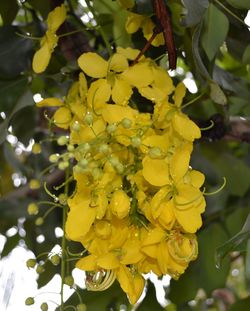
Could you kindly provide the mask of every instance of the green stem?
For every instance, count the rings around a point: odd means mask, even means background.
[[[62,311],[64,310],[64,306],[63,291],[65,274],[66,262],[66,243],[65,228],[67,213],[67,209],[68,211],[67,204],[63,209],[63,215],[62,223],[63,235],[61,245],[62,252],[61,267],[61,288],[60,292],[61,296],[61,300],[60,311]],[[64,193],[67,197],[68,196],[69,188],[69,184],[67,183],[65,184]],[[65,179],[67,180],[69,177],[69,167],[66,171],[66,174]]]
[[[107,37],[104,31],[103,30],[103,29],[99,23],[98,18],[93,9],[91,5],[89,0],[85,0],[86,3],[89,10],[93,15],[96,22],[97,22],[98,26],[97,28],[99,32],[102,37],[106,47],[110,56],[112,56],[113,53],[109,42]]]

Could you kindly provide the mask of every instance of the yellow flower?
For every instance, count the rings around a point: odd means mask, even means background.
[[[201,133],[199,127],[184,114],[181,110],[181,105],[186,92],[185,86],[182,82],[177,85],[175,90],[174,99],[174,105],[167,102],[158,103],[155,107],[154,114],[154,123],[157,128],[168,128],[170,123],[174,130],[184,139],[188,141],[192,142],[196,139],[201,137]]]
[[[154,31],[155,26],[150,17],[145,16],[129,12],[125,27],[126,27],[127,32],[131,34],[136,32],[141,28],[142,28],[143,34],[146,39],[149,40],[153,34],[153,29]],[[157,47],[164,44],[164,38],[162,33],[158,33],[152,43],[150,44]]]
[[[39,50],[34,54],[32,65],[33,69],[36,73],[42,73],[47,67],[50,61],[51,55],[53,53],[54,49],[56,46],[58,41],[58,37],[56,34],[56,32],[63,22],[65,21],[66,17],[66,9],[63,3],[60,7],[56,7],[53,11],[50,12],[48,16],[47,21],[48,28],[44,37],[42,37],[40,44],[41,46]]]
[[[121,219],[127,216],[130,210],[130,199],[126,193],[122,190],[119,190],[115,191],[111,199],[110,206],[112,213],[120,219]]]

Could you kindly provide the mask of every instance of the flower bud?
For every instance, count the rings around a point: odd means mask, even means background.
[[[67,161],[62,161],[58,164],[58,168],[61,170],[65,170],[69,165],[69,162]]]
[[[52,154],[51,156],[50,154],[49,161],[52,163],[56,163],[57,162],[59,158],[59,154]]]
[[[59,203],[62,205],[66,205],[67,204],[67,200],[68,198],[66,194],[62,193],[61,193],[58,198],[59,199]]]
[[[74,146],[71,144],[70,143],[67,147],[67,149],[69,152],[73,152],[74,150]]]
[[[68,277],[67,275],[64,279],[64,284],[65,284],[71,287],[74,285],[74,279],[70,274]]]
[[[32,153],[35,154],[39,154],[41,151],[41,145],[39,143],[35,143],[32,147]]]
[[[41,304],[40,309],[43,311],[47,311],[48,309],[48,304],[44,302],[44,303]]]
[[[38,217],[35,222],[36,225],[39,226],[43,224],[44,223],[44,219],[42,217]]]
[[[122,126],[127,129],[131,127],[132,123],[132,121],[130,119],[126,118],[124,118],[121,122]]]
[[[92,114],[89,113],[88,112],[84,118],[84,122],[88,125],[91,126],[93,123],[93,118]]]
[[[50,260],[53,265],[57,266],[60,262],[60,256],[56,254],[52,256],[51,256]]]
[[[84,158],[85,159],[81,159],[78,163],[78,165],[82,168],[86,168],[88,165],[88,160]]]
[[[34,203],[30,203],[27,208],[27,211],[29,215],[37,215],[39,211],[39,209],[38,205]]]
[[[38,265],[36,269],[36,272],[39,274],[43,273],[45,270],[45,269],[42,265]]]
[[[133,147],[139,147],[141,145],[141,141],[140,137],[136,136],[135,136],[131,138],[131,143]]]
[[[148,153],[150,157],[154,159],[154,158],[158,158],[162,156],[162,153],[160,148],[158,147],[152,147],[149,151]]]
[[[77,132],[80,131],[81,126],[80,125],[78,121],[75,121],[72,126],[72,130]]]
[[[114,133],[117,128],[117,125],[114,123],[109,124],[106,128],[107,132],[110,134]]]
[[[62,146],[67,144],[68,142],[68,138],[65,136],[60,136],[57,140],[58,145]]]
[[[28,259],[26,262],[26,266],[29,268],[34,268],[36,264],[36,260],[34,259]]]
[[[33,297],[28,297],[25,301],[25,305],[30,306],[28,305],[33,305],[34,303],[35,302]]]
[[[99,152],[104,154],[108,154],[110,151],[110,147],[106,144],[101,144],[99,148]]]
[[[36,179],[32,179],[31,181],[30,179],[29,185],[30,189],[35,190],[40,188],[40,181]]]

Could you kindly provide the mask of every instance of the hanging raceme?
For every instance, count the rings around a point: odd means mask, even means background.
[[[80,242],[87,253],[75,264],[78,268],[87,271],[86,285],[89,290],[105,290],[117,279],[132,304],[137,303],[145,284],[144,274],[151,271],[160,277],[167,274],[176,279],[183,273],[191,261],[196,259],[198,253],[197,242],[195,233],[202,225],[201,215],[206,207],[203,193],[200,189],[204,181],[204,175],[189,166],[194,140],[200,138],[200,129],[180,108],[186,92],[185,84],[181,83],[175,87],[168,73],[149,58],[141,57],[136,64],[130,65],[138,54],[139,50],[118,47],[115,53],[107,61],[95,53],[84,53],[79,57],[78,62],[81,72],[77,81],[73,83],[65,99],[47,98],[37,104],[38,107],[51,106],[57,108],[52,118],[55,125],[68,131],[68,137],[62,135],[58,140],[58,144],[67,147],[65,154],[51,155],[50,160],[61,169],[72,168],[72,177],[76,182],[76,187],[72,196],[67,199],[69,208],[65,229],[67,239]],[[131,99],[135,91],[152,103],[153,113],[141,112]],[[44,56],[40,49],[35,55],[33,64],[37,64]],[[46,67],[49,59],[46,55],[46,65],[34,70],[41,73]],[[63,17],[53,29],[55,35],[56,30],[65,17],[63,12]],[[135,17],[131,15],[129,26],[136,22]],[[56,8],[52,13],[65,9]]]

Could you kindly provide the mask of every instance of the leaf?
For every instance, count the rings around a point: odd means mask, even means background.
[[[9,0],[7,1],[0,1],[0,14],[2,18],[3,22],[4,25],[11,24],[12,22],[15,18],[17,14],[19,8],[17,2],[17,0]]]
[[[125,28],[125,24],[127,17],[127,11],[123,10],[119,10],[114,14],[113,15],[113,33],[117,46],[126,47],[131,45],[130,36],[127,32]]]
[[[217,224],[213,224],[198,233],[198,242],[199,248],[198,259],[194,262],[190,264],[190,266],[184,274],[176,281],[172,279],[170,282],[169,293],[167,297],[169,299],[174,303],[181,305],[195,298],[198,289],[203,288],[209,296],[214,289],[224,287],[226,282],[230,266],[228,261],[218,270],[215,265],[214,253],[217,247],[226,240],[227,236],[221,226]]]
[[[200,22],[205,12],[209,5],[209,1],[207,0],[183,0],[184,5],[187,11],[187,13],[185,16],[184,20],[184,24],[188,27],[194,26]]]
[[[237,302],[230,306],[229,311],[243,311],[250,310],[250,297],[247,297],[247,298],[237,301]]]
[[[4,247],[1,253],[1,256],[2,258],[6,256],[17,246],[20,239],[20,238],[19,234],[16,234],[12,236],[7,238],[6,243],[5,241]]]
[[[27,0],[28,3],[36,10],[40,12],[44,19],[45,19],[50,11],[50,1],[48,0],[42,0],[44,1],[38,0]]]
[[[60,265],[56,266],[52,264],[48,259],[43,266],[45,269],[45,271],[39,275],[37,280],[38,288],[40,288],[44,286],[53,278],[55,274],[60,274]]]
[[[246,48],[243,55],[242,60],[243,64],[250,64],[250,43]]]
[[[216,103],[223,106],[227,104],[227,99],[224,93],[218,84],[213,81],[211,81],[210,84],[210,98]]]
[[[216,261],[218,266],[220,266],[223,258],[227,255],[232,251],[236,249],[239,245],[246,241],[250,238],[250,214],[249,214],[243,227],[241,231],[225,243],[218,248],[217,247],[216,254]]]
[[[22,94],[22,95],[15,104],[11,111],[10,111],[8,116],[6,118],[0,125],[0,145],[4,141],[6,136],[8,127],[11,120],[14,115],[23,108],[34,104],[32,94],[29,90]],[[13,93],[14,89],[10,87]],[[1,99],[0,101],[0,108],[1,106]]]
[[[154,12],[152,4],[152,2],[147,0],[135,0],[136,6],[136,13],[144,15],[150,15]]]
[[[147,290],[145,299],[142,302],[136,310],[139,311],[153,311],[151,310],[157,311],[164,310],[164,309],[158,302],[156,298],[156,292],[154,284],[152,282],[148,281],[147,286]]]
[[[0,56],[1,60],[0,65],[0,80],[6,80],[12,78],[16,79],[18,75],[22,72],[26,71],[30,66],[33,43],[32,40],[21,37],[17,35],[19,28],[15,26],[5,26],[0,28]],[[3,2],[9,2],[7,1],[0,1]]]
[[[229,22],[227,17],[215,6],[211,3],[210,3],[207,11],[205,17],[205,27],[204,32],[202,36],[202,44],[203,48],[206,53],[209,60],[212,61],[216,54],[219,48],[225,40],[229,29]]]
[[[250,1],[248,0],[226,0],[230,5],[236,8],[241,9],[248,9],[249,11],[250,7]]]

